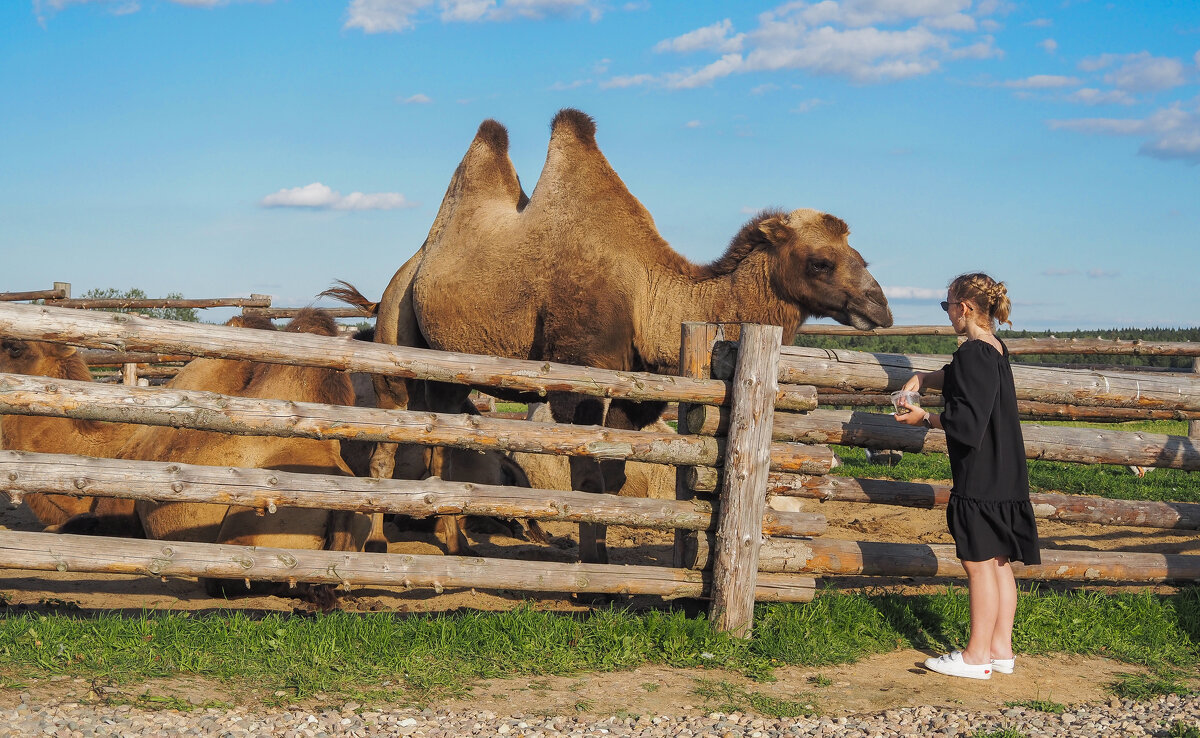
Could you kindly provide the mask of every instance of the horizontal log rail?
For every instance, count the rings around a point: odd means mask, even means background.
[[[1023,420],[1054,420],[1090,422],[1111,422],[1157,420],[1185,420],[1200,419],[1200,411],[1142,409],[1138,408],[1120,408],[1088,407],[1021,400],[1017,402],[1019,416]],[[892,408],[890,394],[850,393],[818,393],[818,405],[825,406],[875,407]],[[923,397],[922,404],[927,410],[944,407],[944,399],[939,395],[930,394]]]
[[[234,434],[403,443],[576,456],[677,465],[715,466],[723,462],[724,439],[663,433],[501,419],[481,416],[363,408],[227,396],[209,392],[123,386],[0,373],[0,414],[37,415],[199,429]],[[771,445],[772,470],[825,474],[836,461],[830,448],[782,443]]]
[[[1200,470],[1200,440],[1182,436],[1081,427],[1022,424],[1027,459],[1092,464],[1096,463],[1182,469],[1190,471]],[[773,437],[781,441],[840,445],[928,453],[947,453],[945,431],[915,427],[897,422],[890,413],[819,409],[808,413],[775,413]],[[692,424],[692,414],[702,414],[693,409],[689,415],[689,428],[698,431],[705,426]]]
[[[191,360],[194,356],[183,354],[164,354],[148,352],[132,352],[97,350],[86,349],[78,352],[78,356],[89,366],[95,367],[114,366],[120,366],[127,363],[148,364],[175,363],[185,363]]]
[[[953,545],[870,542],[818,538],[806,540],[769,538],[761,545],[759,567],[763,573],[793,573],[828,576],[944,577],[963,578],[965,573]],[[1200,582],[1200,555],[1159,554],[1132,552],[1041,549],[1042,564],[1037,565],[1011,564],[1016,578],[1046,581],[1090,581],[1143,583]],[[695,536],[695,551],[688,551],[687,562],[698,569],[711,559],[712,533]]]
[[[810,324],[801,325],[797,332],[798,335],[853,336],[953,336],[957,335],[952,326],[946,325],[928,325],[896,326],[866,330],[856,329],[850,326],[826,324]]]
[[[68,298],[47,300],[48,304],[61,308],[82,309],[150,309],[178,308],[251,307],[265,308],[270,307],[271,297],[263,295],[255,295],[248,298],[199,298],[195,299],[165,298],[132,299],[110,298]]]
[[[334,318],[354,318],[362,320],[374,319],[375,315],[357,308],[347,307],[321,307],[309,308],[287,307],[271,307],[267,308],[246,308],[242,311],[244,315],[269,318],[269,319],[292,318],[304,310],[314,310]]]
[[[37,300],[60,299],[67,297],[67,290],[60,288],[55,289],[17,292],[0,292],[0,302]]]
[[[0,336],[67,343],[101,349],[179,354],[309,366],[492,387],[544,395],[549,392],[565,392],[642,401],[681,401],[705,404],[727,404],[731,395],[729,382],[573,366],[559,363],[488,357],[394,346],[300,333],[288,333],[156,319],[125,313],[95,313],[36,305],[0,304]],[[781,385],[776,406],[783,409],[806,410],[816,407],[816,389]]]
[[[1200,504],[1193,503],[1111,499],[1092,496],[1034,492],[1030,494],[1035,516],[1041,519],[1065,522],[1181,530],[1200,530]],[[781,473],[769,475],[767,495],[789,496],[829,501],[892,505],[928,509],[945,507],[952,487],[948,484],[935,484],[834,476],[812,476]]]
[[[1026,355],[1067,354],[1085,355],[1169,356],[1200,356],[1200,342],[1158,342],[1154,341],[1089,338],[1008,338],[1001,339],[1008,348],[1011,356]]]
[[[572,491],[497,486],[437,480],[389,480],[159,462],[91,458],[83,456],[0,451],[0,487],[13,496],[34,493],[123,498],[168,502],[191,502],[246,506],[271,514],[281,507],[348,510],[366,513],[396,513],[419,518],[448,514],[596,523],[658,529],[708,530],[716,527],[713,505],[699,500],[683,502]],[[818,535],[826,530],[823,514],[768,511],[762,520],[765,533],[777,535]]]
[[[387,586],[420,589],[468,588],[550,592],[582,592],[661,596],[668,598],[709,596],[711,575],[706,572],[661,567],[526,561],[409,554],[374,554],[127,539],[9,531],[0,540],[0,569],[138,575],[158,577],[201,577],[352,586]],[[764,601],[806,601],[812,599],[815,582],[811,577],[762,576],[756,594]]]
[[[1073,405],[1198,411],[1200,407],[1200,378],[1181,376],[1169,376],[1059,369],[1044,369],[1027,364],[1012,367],[1018,400],[1030,400]],[[784,383],[809,385],[846,392],[889,392],[897,390],[916,372],[927,372],[941,369],[945,362],[933,358],[789,346],[782,349],[779,380]],[[714,349],[713,376],[720,378],[728,377],[730,363],[728,354],[735,349],[725,343]]]

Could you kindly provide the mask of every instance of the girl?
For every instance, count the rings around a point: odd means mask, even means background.
[[[940,416],[903,402],[898,422],[945,430],[953,481],[947,512],[947,524],[967,574],[970,608],[970,637],[966,649],[926,660],[927,668],[948,675],[988,680],[993,670],[1011,674],[1014,667],[1011,639],[1018,594],[1010,562],[1017,559],[1028,565],[1040,563],[1036,526],[1029,495],[1025,454],[1007,348],[993,333],[997,322],[1008,322],[1011,304],[1005,286],[983,273],[959,275],[949,286],[947,300],[941,303],[957,334],[967,336],[948,365],[935,372],[916,374],[905,383],[904,390],[941,389],[946,403]]]

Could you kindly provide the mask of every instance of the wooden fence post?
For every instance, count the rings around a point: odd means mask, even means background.
[[[137,386],[138,382],[138,365],[135,363],[124,363],[122,366],[122,384],[129,386]]]
[[[743,324],[740,332],[739,347],[732,389],[730,430],[727,443],[713,567],[713,595],[710,610],[710,620],[718,630],[730,632],[741,637],[749,637],[752,630],[754,599],[762,534],[762,518],[766,505],[766,487],[770,464],[770,450],[782,334],[781,327]]]
[[[712,350],[715,341],[721,340],[722,333],[720,325],[696,322],[684,322],[681,327],[681,339],[679,369],[679,376],[703,379],[710,379]],[[685,554],[688,549],[688,539],[696,534],[691,531],[676,529],[673,564],[677,568],[686,567]],[[677,467],[676,472],[676,500],[692,500],[695,495],[687,483],[689,467]],[[677,431],[681,434],[690,434],[687,422],[687,411],[691,404],[680,402],[677,420]]]
[[[1189,438],[1197,439],[1200,438],[1200,420],[1190,420],[1188,423],[1188,434]],[[1198,357],[1193,359],[1193,366],[1192,368],[1194,373],[1200,374],[1200,357]]]
[[[53,289],[59,292],[62,299],[67,299],[71,298],[71,283],[65,282],[53,282]]]

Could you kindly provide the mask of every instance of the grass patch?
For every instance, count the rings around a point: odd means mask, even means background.
[[[846,663],[900,648],[944,650],[964,646],[970,620],[965,590],[951,587],[938,594],[913,596],[826,592],[808,604],[759,604],[754,637],[746,641],[713,631],[705,618],[674,611],[602,610],[583,615],[546,613],[524,608],[502,613],[467,612],[407,616],[390,613],[333,613],[304,617],[280,614],[155,612],[104,615],[11,613],[0,619],[0,682],[8,686],[51,675],[103,679],[118,685],[177,675],[191,675],[245,685],[259,699],[281,691],[291,700],[321,694],[424,703],[463,693],[482,680],[499,677],[564,675],[629,669],[648,663],[677,667],[725,668],[756,679],[769,679],[775,667],[786,665],[818,667]],[[1170,596],[1022,591],[1018,607],[1014,647],[1022,654],[1062,653],[1100,655],[1156,669],[1193,669],[1200,656],[1200,588],[1191,588]]]
[[[748,690],[724,680],[697,679],[693,693],[705,701],[706,707],[723,713],[744,712],[751,711],[766,716],[779,718],[788,717],[812,716],[817,712],[812,700],[804,699],[797,701],[783,699]]]
[[[1047,713],[1056,714],[1063,714],[1066,710],[1066,706],[1060,703],[1054,702],[1048,699],[1035,699],[1031,700],[1025,700],[1009,701],[1004,703],[1006,707],[1021,707]]]
[[[811,675],[807,678],[808,682],[818,687],[826,687],[831,686],[833,682],[832,679],[821,674],[817,674]]]
[[[496,401],[494,407],[496,412],[525,413],[528,411],[528,406],[524,403],[508,402]]]
[[[1200,727],[1195,724],[1182,721],[1176,721],[1171,724],[1166,733],[1167,738],[1200,738]]]
[[[1186,696],[1192,692],[1175,672],[1160,669],[1148,674],[1118,673],[1118,680],[1109,685],[1109,689],[1112,693],[1121,698],[1142,701],[1161,696],[1173,694],[1180,696]]]
[[[1028,734],[1022,732],[1012,728],[1004,728],[993,731],[979,731],[972,734],[972,738],[1029,738]]]

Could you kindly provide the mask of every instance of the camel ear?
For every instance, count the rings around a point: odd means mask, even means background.
[[[792,232],[782,218],[777,216],[773,216],[762,221],[758,226],[759,230],[768,241],[777,247],[785,244],[792,237]]]

